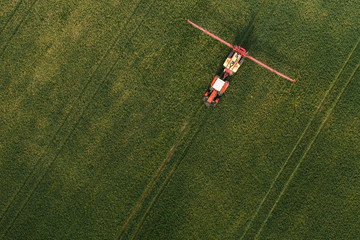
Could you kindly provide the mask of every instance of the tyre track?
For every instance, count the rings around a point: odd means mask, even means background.
[[[41,161],[46,155],[49,149],[52,144],[55,144],[56,136],[58,136],[60,132],[63,128],[65,124],[68,120],[70,116],[74,111],[74,107],[79,103],[86,90],[88,86],[92,81],[95,75],[95,74],[103,63],[106,56],[108,56],[111,50],[119,39],[119,37],[123,31],[127,26],[130,20],[134,15],[140,4],[138,4],[133,13],[129,18],[127,22],[124,25],[124,26],[116,37],[114,42],[109,47],[106,52],[101,58],[96,65],[95,69],[90,76],[89,80],[85,84],[76,100],[73,103],[70,108],[69,112],[66,116],[57,130],[41,154],[40,158],[37,160],[33,168],[29,174],[26,178],[24,182],[11,200],[7,207],[6,207],[4,211],[0,216],[0,223],[1,223],[4,213],[5,215],[8,209],[12,204],[14,200],[19,193],[24,187],[33,173],[34,173]]]
[[[135,206],[131,212],[129,216],[125,221],[120,231],[119,238],[126,232],[128,226],[132,221],[138,210],[139,210],[146,198],[151,192],[159,177],[163,171],[166,165],[172,157],[175,151],[176,153],[177,148],[181,143],[186,134],[187,129],[190,123],[191,122],[187,122],[182,130],[179,138],[170,150],[168,154],[164,160],[161,164],[153,177],[147,185],[147,186],[144,191],[141,195]],[[161,102],[150,109],[148,109],[144,115],[148,115],[151,112],[153,112],[161,108],[162,104]],[[168,99],[166,98],[172,93],[166,93],[164,99]],[[170,73],[169,78],[171,75]]]
[[[147,196],[151,193],[151,189],[155,186],[156,182],[159,178],[160,175],[163,171],[165,167],[167,162],[171,159],[173,154],[176,150],[178,146],[186,135],[186,129],[189,127],[187,126],[191,123],[187,123],[183,132],[179,139],[174,146],[176,146],[175,148],[173,147],[166,158],[163,162],[158,169],[158,170],[142,194],[140,199],[137,203],[133,211],[132,211],[122,227],[118,238],[121,239],[124,235],[129,225],[132,221],[133,220],[135,215],[140,208],[143,203],[146,199]],[[164,188],[167,184],[170,180],[170,179],[174,174],[176,169],[173,169],[167,176],[165,181],[165,185],[164,187],[164,183],[161,188],[160,192],[158,192],[151,203],[151,206],[147,209],[145,213],[141,218],[140,223],[140,227],[137,227],[132,239],[134,239],[138,233],[146,217],[150,211],[153,205],[157,200],[159,196],[164,189]],[[195,112],[198,113],[201,108],[200,108]],[[192,13],[195,9],[196,8],[192,8]],[[182,159],[181,159],[177,165],[179,165]],[[192,143],[190,143],[188,147],[190,147]],[[201,130],[199,129],[198,129],[197,133]],[[202,125],[201,123],[201,129],[202,127],[203,123]],[[220,4],[219,2],[218,5]],[[183,158],[185,157],[184,155]]]
[[[156,173],[150,181],[143,193],[140,199],[137,203],[134,209],[129,216],[121,229],[119,239],[123,235],[127,228],[129,224],[132,220],[134,216],[137,212],[148,195],[151,189],[152,189],[163,170],[164,170],[165,166],[171,158],[179,145],[185,136],[189,123],[190,122],[187,122],[179,138],[170,150],[166,157],[156,172]]]
[[[326,100],[330,97],[329,93],[334,89],[340,78],[344,72],[349,63],[352,56],[359,45],[360,41],[360,37],[354,47],[349,54],[343,65],[325,93],[323,98],[321,100],[310,120],[304,130],[301,134],[295,145],[287,158],[280,169],[275,178],[270,185],[270,186],[255,212],[247,224],[245,228],[244,232],[241,237],[242,240],[251,228],[254,223],[255,219],[259,214],[260,210],[264,207],[265,202],[269,197],[272,191],[276,187],[275,184],[277,183],[289,164],[295,153],[300,147],[301,143],[306,140],[304,140],[311,127],[317,121],[316,117],[320,115],[320,113],[323,109],[326,104]],[[299,161],[295,166],[293,171],[288,179],[295,173],[303,158],[306,154],[308,150],[309,144]],[[310,146],[316,140],[318,133],[319,129],[322,129],[323,124],[327,121],[323,121],[320,125],[315,135],[310,142]],[[341,94],[345,89],[350,82],[348,81],[344,88],[342,89]],[[358,67],[357,67],[353,75],[357,71]],[[328,116],[326,114],[325,119],[326,120]],[[284,190],[285,186],[281,189]],[[281,195],[281,191],[279,195]],[[268,219],[268,215],[266,219]],[[262,228],[262,224],[260,227]]]
[[[5,23],[3,28],[2,28],[0,32],[0,36],[1,36],[4,30],[7,26],[8,24],[11,20],[15,14],[17,10],[18,10],[20,6],[23,1],[24,0],[19,0],[15,7],[10,15],[10,16]]]
[[[19,210],[16,214],[14,218],[10,221],[1,236],[5,236],[7,232],[11,227],[14,222],[21,212],[22,210],[27,204],[36,190],[42,180],[57,158],[68,140],[69,140],[71,136],[77,127],[84,113],[87,109],[91,103],[97,93],[110,74],[113,70],[115,66],[121,58],[123,52],[121,52],[113,63],[105,76],[98,86],[94,94],[90,98],[87,104],[84,108],[80,113],[74,125],[67,136],[64,141],[56,152],[54,158],[48,162],[42,161],[44,162],[42,167],[38,167],[39,171],[43,170],[43,174],[38,178],[35,179],[35,185],[31,191],[28,194],[24,193],[25,194],[24,198],[26,199],[24,203],[20,205]],[[150,7],[144,15],[140,23],[134,30],[133,34],[128,38],[126,43],[121,47],[123,48],[131,44],[131,39],[134,37],[138,30],[144,22],[145,19],[150,10]],[[0,226],[2,226],[5,218],[6,214],[14,203],[15,199],[20,193],[23,187],[17,193],[7,208],[2,217],[0,221]],[[34,168],[32,172],[28,177],[26,182],[22,185],[25,186],[27,182],[29,182],[31,175],[33,175],[36,169]],[[61,126],[65,126],[64,125],[70,114],[70,112]],[[150,5],[150,6],[156,1],[153,0]],[[60,132],[60,127],[57,132]],[[37,163],[36,166],[37,166],[41,163]],[[55,135],[53,139],[57,138]],[[120,31],[119,35],[122,33]],[[112,46],[116,45],[114,43]],[[81,96],[79,96],[80,101]]]
[[[60,147],[53,159],[48,163],[43,163],[46,165],[40,169],[45,169],[43,173],[40,177],[40,178],[36,179],[36,184],[35,186],[25,198],[26,198],[25,202],[21,205],[19,210],[16,214],[14,218],[9,224],[5,231],[4,236],[5,236],[7,232],[11,227],[15,221],[29,201],[41,182],[44,178],[46,174],[52,166],[55,161],[61,152],[66,143],[70,138],[76,129],[79,123],[82,118],[82,116],[87,109],[89,105],[90,106],[91,102],[90,100],[85,108],[81,113],[78,119],[63,143]],[[94,97],[100,89],[103,84],[117,63],[120,58],[121,54],[119,56],[112,66],[111,69],[106,75],[104,79],[99,86],[91,98],[92,101]],[[128,41],[127,44],[130,44],[130,41]],[[135,34],[130,37],[134,37]]]
[[[158,169],[153,177],[147,185],[147,186],[144,191],[141,195],[135,206],[131,212],[129,216],[125,221],[120,231],[119,238],[121,238],[126,231],[128,226],[133,220],[133,219],[137,212],[141,207],[143,203],[146,199],[149,194],[151,194],[153,188],[158,180],[159,177],[164,170],[165,167],[172,157],[172,155],[176,152],[178,147],[182,142],[182,141],[186,134],[186,132],[190,123],[191,122],[187,122],[184,126],[181,132],[180,136],[168,153],[167,157],[164,160]],[[145,114],[143,115],[147,115],[152,112],[155,112],[162,107],[162,103],[160,103],[147,110]],[[171,93],[166,93],[165,97],[162,98],[167,99],[166,95],[167,96],[171,95]],[[168,74],[170,78],[171,74],[170,75]]]
[[[0,225],[1,227],[1,222],[4,215],[7,211],[9,207],[12,203],[14,199],[18,193],[18,191],[17,191],[14,196],[10,201],[8,205],[6,207],[4,211],[0,215]],[[28,9],[27,14],[29,14],[29,12],[37,0],[35,0],[30,8]],[[24,184],[22,185],[21,185],[19,189],[22,189]],[[13,13],[13,15],[14,15],[17,9],[15,9]],[[18,25],[18,29],[22,23],[21,21],[20,24]],[[15,34],[17,30],[13,33],[12,38]],[[56,135],[58,133],[59,129],[58,129],[55,134]],[[51,139],[49,145],[52,142],[53,138]],[[28,179],[28,177],[27,177],[24,182],[26,182]],[[0,58],[2,56],[1,52],[0,54]],[[38,160],[35,164],[35,167],[37,164]],[[18,1],[21,3],[23,0]],[[20,5],[20,4],[16,7],[18,8]],[[4,29],[2,31],[6,28],[4,26]],[[10,38],[8,42],[11,40]],[[42,155],[44,153],[43,151]],[[45,147],[46,148],[49,146]],[[46,152],[46,149],[45,150]],[[31,176],[31,173],[30,174]]]
[[[138,234],[140,231],[146,219],[146,218],[152,209],[152,208],[159,198],[174,175],[180,164],[185,157],[189,149],[192,145],[194,141],[195,141],[198,134],[205,124],[206,120],[206,115],[204,115],[204,117],[202,121],[198,128],[195,132],[189,143],[185,148],[184,152],[181,157],[175,164],[175,165],[167,175],[165,180],[149,205],[144,214],[141,218],[139,223],[131,239],[135,239]],[[266,0],[264,0],[260,6],[260,7],[251,21],[250,25],[247,27],[246,31],[248,31],[254,25],[256,21],[255,20],[261,10],[265,5]],[[136,209],[135,213],[131,212],[131,218],[129,222],[127,220],[121,231],[119,237],[119,239],[121,239],[125,232],[127,227],[130,223],[136,213],[137,210],[138,212],[139,206],[138,208],[134,208]],[[146,197],[145,197],[141,199],[141,204],[144,202]],[[196,116],[197,114],[201,108],[200,108],[196,111]],[[156,179],[159,179],[159,176],[156,176]],[[279,5],[277,4],[276,4],[275,8]],[[152,185],[155,185],[155,181],[154,184]],[[143,196],[144,192],[142,195]],[[148,192],[147,195],[149,194]]]
[[[174,175],[176,171],[182,162],[185,158],[191,146],[192,146],[196,139],[199,133],[205,124],[207,119],[205,113],[199,125],[199,126],[192,136],[190,141],[185,148],[180,158],[175,164],[167,175],[165,180],[149,205],[144,214],[141,218],[139,223],[136,228],[136,230],[131,238],[132,240],[136,238],[142,227],[147,217],[151,211],[153,207],[158,200],[161,195]],[[196,116],[197,114],[203,107],[202,105],[196,112]],[[206,109],[211,111],[213,109]],[[119,240],[121,237],[120,235]]]
[[[26,18],[27,18],[31,10],[38,1],[39,0],[34,0],[31,4],[30,6],[23,17],[20,21],[20,23],[16,26],[14,31],[13,32],[10,36],[8,40],[6,41],[3,47],[1,47],[0,55],[0,59],[2,57],[6,49],[13,38],[20,28],[23,23],[26,22]]]
[[[348,80],[346,84],[342,89],[340,93],[337,97],[334,103],[332,104],[330,109],[326,112],[326,116],[322,122],[314,137],[306,149],[295,168],[288,179],[275,202],[272,207],[263,223],[262,223],[260,228],[255,236],[255,240],[256,238],[257,240],[261,233],[263,228],[272,214],[273,211],[276,207],[278,203],[287,189],[289,185],[289,184],[294,177],[299,167],[305,158],[307,154],[312,147],[323,128],[329,117],[341,98],[343,94],[359,69],[360,64],[359,64],[354,71]]]

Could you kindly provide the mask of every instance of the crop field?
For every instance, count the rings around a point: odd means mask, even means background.
[[[220,1],[200,0],[165,1],[149,0],[70,0],[66,1],[42,0],[10,0],[0,2],[0,239],[360,239],[360,1],[273,0]],[[205,107],[202,97],[213,77],[222,70],[222,64],[231,49],[186,23],[189,19],[229,42],[245,47],[252,56],[296,80],[294,84],[247,60],[232,78],[228,90],[215,108]]]

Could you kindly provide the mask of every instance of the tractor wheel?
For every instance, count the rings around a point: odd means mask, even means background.
[[[240,59],[239,63],[240,67],[245,59],[245,57],[244,57]]]

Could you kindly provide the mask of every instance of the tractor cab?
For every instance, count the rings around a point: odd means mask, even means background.
[[[205,94],[203,100],[204,100],[206,105],[208,106],[212,105],[214,106],[218,103],[219,99],[223,94],[227,88],[229,84],[229,82],[221,79],[220,76],[216,75],[212,82],[210,87],[208,91]]]

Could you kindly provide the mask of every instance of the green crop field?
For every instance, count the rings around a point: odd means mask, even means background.
[[[94,0],[10,0],[0,2],[0,239],[360,239],[360,1],[273,0],[219,1]],[[222,64],[231,49],[186,23],[188,18],[227,41],[245,47],[251,55],[296,80],[293,84],[247,59],[232,79],[226,94],[215,108],[206,108],[201,99],[213,77],[222,70]]]

